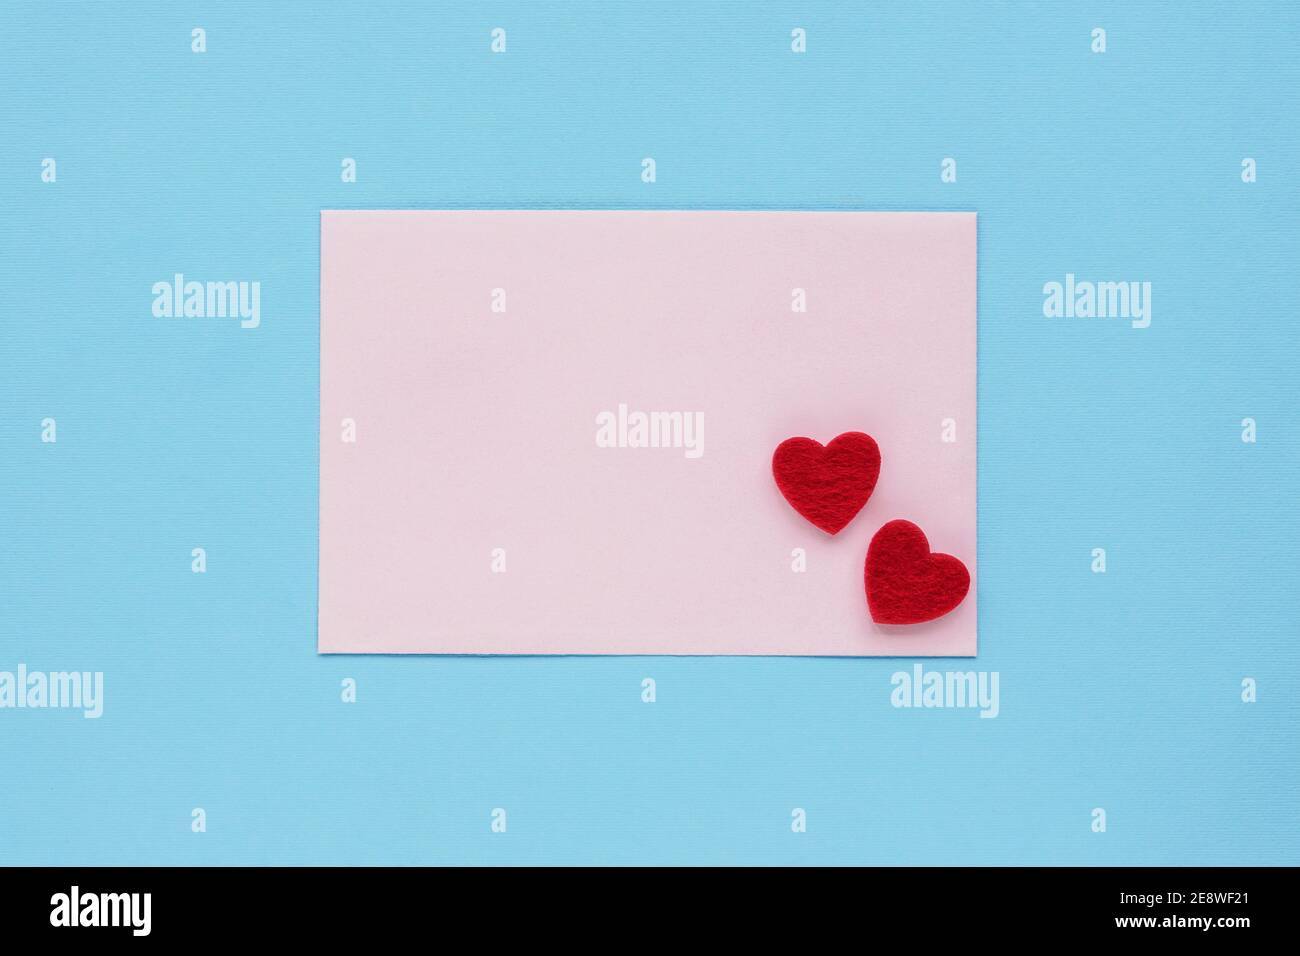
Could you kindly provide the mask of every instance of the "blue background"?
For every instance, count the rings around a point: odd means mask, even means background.
[[[6,3],[0,28],[0,670],[103,670],[106,712],[96,721],[69,710],[0,710],[0,860],[7,863],[1300,863],[1300,686],[1297,473],[1297,6],[1292,4],[334,4]],[[926,666],[1001,672],[1001,715],[891,708],[889,676],[912,661],[805,659],[319,657],[316,652],[319,210],[448,207],[974,210],[979,213],[980,657]],[[262,326],[152,318],[150,285],[173,275],[262,281]],[[1042,317],[1042,285],[1065,276],[1153,283],[1153,324]],[[191,547],[207,548],[208,573],[190,573]],[[508,809],[508,833],[489,831],[492,807]],[[489,31],[507,29],[508,53],[491,54]],[[340,182],[342,157],[357,158],[358,183]],[[1090,573],[1092,548],[1107,549],[1108,574]],[[58,444],[39,441],[44,417],[58,419]],[[791,28],[808,30],[807,54],[790,52]],[[358,703],[340,703],[342,678],[358,680]],[[1258,183],[1241,182],[1242,157],[1258,160]],[[640,181],[643,156],[657,159],[658,183]],[[957,159],[958,182],[940,182],[940,160]],[[192,27],[207,29],[207,53],[190,52]],[[1241,442],[1242,418],[1258,420],[1258,443]],[[191,808],[206,809],[208,832],[191,833]],[[807,809],[807,833],[791,832],[791,808]],[[1107,809],[1107,833],[1091,832],[1091,808]],[[658,702],[640,702],[644,676],[658,681]],[[1258,703],[1241,702],[1245,676],[1259,681]],[[40,181],[42,158],[57,159],[57,183]],[[1107,29],[1108,52],[1089,51],[1096,26]]]

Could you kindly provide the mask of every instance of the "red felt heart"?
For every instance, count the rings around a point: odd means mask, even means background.
[[[796,511],[820,529],[834,535],[849,523],[867,502],[878,480],[881,462],[878,446],[870,436],[860,432],[849,432],[838,436],[825,446],[809,438],[795,437],[782,442],[774,452],[772,463],[773,474],[780,491]]]
[[[867,553],[865,568],[865,586],[870,613],[875,622],[881,624],[911,624],[933,620],[946,614],[959,605],[969,591],[970,575],[963,562],[949,554],[931,553],[925,533],[914,523],[904,520],[893,520],[884,525],[873,537]]]

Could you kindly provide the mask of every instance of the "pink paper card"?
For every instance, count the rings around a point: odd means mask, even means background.
[[[321,405],[319,651],[326,653],[968,656],[976,653],[976,222],[974,214],[791,212],[325,211],[321,223]],[[868,605],[863,569],[872,536],[893,518],[920,526],[932,551],[954,556],[970,571],[970,590],[955,608],[927,623],[876,624]],[[845,432],[864,432],[879,445],[879,478],[863,509],[833,537],[800,515],[773,480],[773,452],[785,439],[804,436],[824,445]]]

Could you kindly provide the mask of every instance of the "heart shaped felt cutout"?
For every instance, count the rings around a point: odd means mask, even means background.
[[[938,618],[948,613],[960,604],[969,590],[970,576],[964,563],[952,555],[931,552],[924,532],[914,523],[900,519],[888,522],[875,534],[868,548],[865,566],[865,587],[870,613],[875,623],[892,625],[920,623]]]
[[[773,475],[782,494],[798,513],[820,529],[834,535],[849,523],[868,501],[878,480],[881,462],[878,446],[870,436],[860,432],[849,432],[840,435],[824,446],[809,437],[795,437],[782,442],[774,452],[772,462]]]

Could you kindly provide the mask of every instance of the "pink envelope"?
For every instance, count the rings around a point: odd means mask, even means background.
[[[424,211],[325,211],[321,223],[321,406],[319,651],[327,653],[962,656],[976,653],[976,218],[969,213]],[[875,531],[897,517],[922,527],[932,550],[957,556],[971,573],[971,590],[956,609],[928,623],[891,626],[873,624],[864,592],[864,560]],[[871,434],[882,454],[879,481],[861,513],[834,537],[811,525],[786,502],[772,477],[772,452],[786,438],[803,435],[823,443],[848,430]]]

